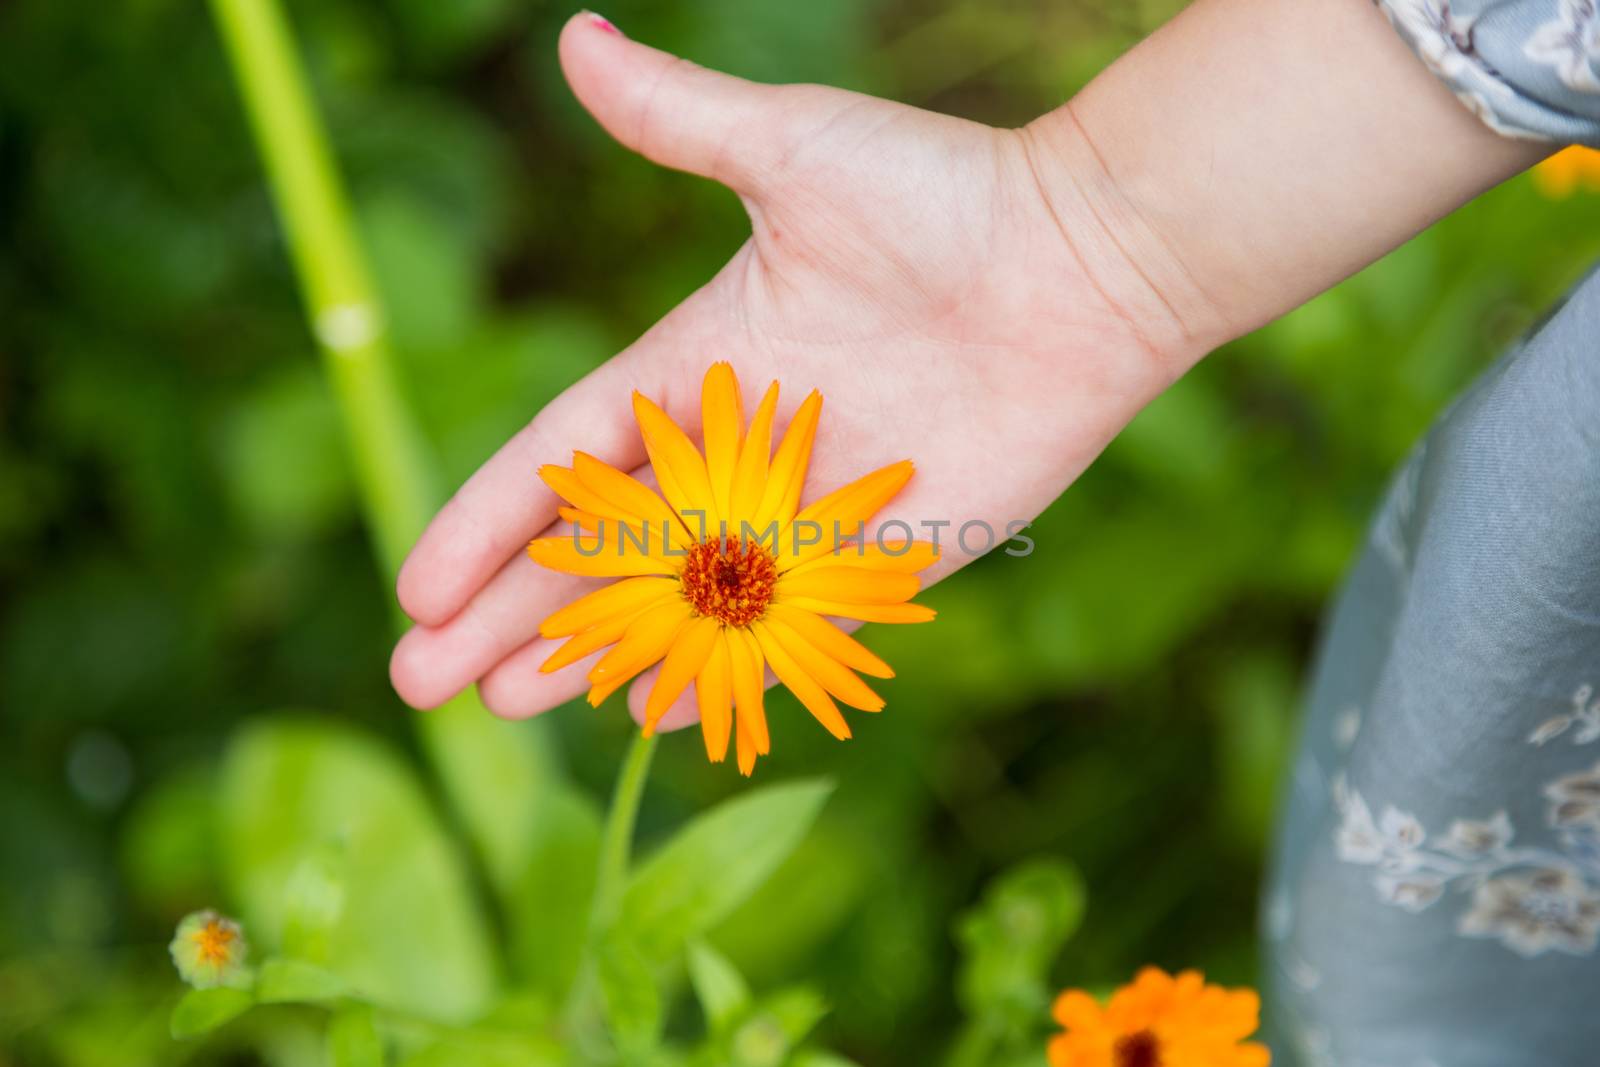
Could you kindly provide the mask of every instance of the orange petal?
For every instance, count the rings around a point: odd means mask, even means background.
[[[742,775],[749,777],[752,773],[756,762],[757,754],[756,744],[750,733],[750,729],[744,716],[740,714],[736,729],[738,766]]]
[[[614,513],[608,517],[648,523],[655,534],[660,534],[664,524],[669,531],[683,522],[656,492],[629,475],[584,452],[574,452],[574,474],[585,490],[595,497],[604,500]]]
[[[648,577],[634,577],[605,586],[575,600],[548,616],[540,625],[540,635],[549,638],[571,635],[622,614],[632,614],[658,600],[679,592],[679,583],[671,578]]]
[[[561,519],[591,534],[596,533],[600,530],[603,519],[594,513],[570,506],[560,506],[557,511]]]
[[[629,680],[661,659],[666,653],[679,633],[690,622],[691,614],[687,603],[680,600],[670,600],[643,612],[631,622],[621,640],[590,670],[587,677],[593,685],[588,698],[591,705],[597,706],[608,696]]]
[[[731,685],[738,717],[738,726],[741,732],[748,732],[755,751],[764,755],[770,748],[770,736],[764,710],[765,673],[762,651],[751,633],[746,628],[726,627],[723,632],[730,660]]]
[[[756,626],[767,629],[799,667],[835,698],[850,706],[869,712],[880,711],[884,706],[884,700],[864,683],[848,668],[810,643],[796,631],[770,615]]]
[[[856,604],[805,597],[791,597],[783,601],[787,606],[825,616],[855,619],[868,622],[903,623],[918,623],[931,621],[937,615],[933,609],[917,603],[875,604]]]
[[[809,611],[796,609],[785,603],[776,603],[769,606],[767,616],[781,621],[828,655],[853,669],[872,676],[885,679],[894,677],[894,671],[889,665],[844,631],[826,619]]]
[[[758,407],[740,450],[733,476],[731,497],[728,514],[731,532],[741,533],[740,525],[747,522],[754,526],[757,511],[768,480],[768,469],[771,456],[771,430],[779,393],[778,382],[773,382],[769,386]]]
[[[779,570],[789,570],[808,560],[831,553],[844,540],[856,536],[857,530],[903,488],[914,472],[914,466],[908,459],[881,468],[819,499],[794,516],[793,523],[782,531],[780,538]],[[809,541],[814,537],[818,538],[815,543],[796,546],[801,540]]]
[[[751,628],[768,664],[779,679],[830,733],[842,740],[850,737],[850,730],[841,713],[821,685],[799,665],[764,624],[756,622]]]
[[[665,656],[660,673],[647,699],[643,734],[648,737],[653,734],[660,719],[705,665],[714,643],[719,640],[720,622],[710,618],[699,618],[693,620],[677,634]]]
[[[586,512],[609,518],[639,520],[646,517],[620,508],[586,485],[574,470],[552,464],[545,464],[538,469],[539,476],[547,486],[572,505]]]
[[[743,409],[738,380],[728,362],[717,362],[710,367],[702,383],[702,433],[708,479],[719,514],[725,518],[729,516],[733,478],[742,434]]]
[[[1073,989],[1061,993],[1053,1003],[1052,1013],[1056,1021],[1065,1028],[1071,1030],[1090,1030],[1101,1026],[1102,1010],[1097,1000],[1084,991]]]
[[[704,530],[715,530],[720,517],[711,490],[704,460],[690,439],[656,404],[636,391],[633,395],[633,407],[654,472],[668,503],[685,522],[692,536],[697,539],[704,523]]]
[[[881,545],[870,539],[865,544],[850,543],[836,551],[791,567],[788,573],[796,573],[836,564],[907,573],[916,573],[932,565],[941,557],[941,552],[929,541],[907,541],[903,539],[885,539]]]
[[[643,575],[670,575],[675,570],[668,562],[635,550],[630,543],[615,536],[577,536],[568,534],[536,539],[528,544],[528,555],[536,562],[550,569],[581,576],[598,577],[625,577]],[[613,524],[609,529],[614,532],[619,528]]]
[[[644,607],[630,614],[620,615],[590,627],[571,637],[543,662],[539,668],[541,673],[550,673],[563,668],[599,650],[620,640],[630,625],[649,607]]]
[[[849,566],[832,566],[809,570],[799,574],[788,573],[780,576],[777,585],[778,595],[786,599],[791,596],[860,604],[892,604],[907,601],[920,590],[921,583],[916,575]]]
[[[760,529],[775,520],[781,528],[787,526],[796,513],[808,466],[822,404],[821,394],[814,390],[802,404],[791,421],[772,461],[765,488],[752,525]]]
[[[726,757],[733,722],[730,706],[732,701],[731,670],[725,637],[718,635],[712,644],[711,651],[695,682],[703,736],[708,757],[713,762],[720,762]]]

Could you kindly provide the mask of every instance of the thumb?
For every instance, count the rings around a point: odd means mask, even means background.
[[[755,83],[713,71],[629,39],[606,19],[584,11],[568,21],[560,37],[559,54],[566,79],[580,102],[618,142],[661,165],[711,178],[741,192],[749,191],[776,162],[784,87]]]

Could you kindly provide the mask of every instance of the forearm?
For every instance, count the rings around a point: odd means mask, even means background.
[[[1062,218],[1079,220],[1077,239],[1121,253],[1127,305],[1167,320],[1150,328],[1178,372],[1216,346],[1262,325],[1368,264],[1474,196],[1533,164],[1554,146],[1497,136],[1451,97],[1366,0],[1200,0],[1120,59],[1068,103],[1023,130],[1036,174]]]

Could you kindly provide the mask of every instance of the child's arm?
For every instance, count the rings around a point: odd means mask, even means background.
[[[719,274],[626,350],[549,405],[461,488],[418,543],[399,577],[400,603],[417,624],[399,643],[391,666],[396,689],[411,704],[431,707],[476,680],[486,704],[503,715],[534,715],[583,691],[586,662],[546,676],[536,670],[553,645],[536,637],[538,621],[585,585],[537,568],[520,550],[556,519],[556,500],[535,479],[541,463],[567,464],[575,447],[629,470],[646,458],[628,415],[628,391],[642,389],[687,426],[698,425],[698,384],[709,362],[728,358],[751,389],[777,377],[786,384],[781,421],[813,386],[827,397],[810,486],[838,485],[878,465],[911,456],[919,473],[885,518],[1005,524],[1034,516],[1052,501],[1140,408],[1211,348],[1279,314],[1373,259],[1475,194],[1536,160],[1544,149],[1492,135],[1436,84],[1366,0],[1204,0],[1127,55],[1066,106],[1019,131],[991,128],[825,87],[757,85],[702,69],[622,37],[594,16],[577,16],[562,33],[561,60],[578,98],[620,142],[665,165],[717,179],[738,192],[752,215],[752,237]],[[630,694],[636,714],[653,677],[646,675]],[[950,551],[936,573],[953,571],[966,557]]]
[[[1029,125],[1023,135],[1036,145],[1048,199],[1073,199],[1105,219],[1139,270],[1192,325],[1197,357],[1289,310],[1376,259],[1482,191],[1539,161],[1554,144],[1498,136],[1450,95],[1368,0],[1200,0],[1107,69],[1069,103]]]

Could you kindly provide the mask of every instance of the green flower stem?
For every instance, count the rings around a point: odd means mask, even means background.
[[[637,734],[631,743],[616,782],[602,832],[592,903],[583,954],[565,1006],[564,1017],[568,1034],[577,1047],[595,1056],[604,1058],[608,1042],[604,1035],[596,954],[601,942],[616,922],[628,879],[632,844],[638,812],[658,738]]]
[[[602,836],[590,925],[591,934],[600,934],[615,921],[628,875],[632,842],[637,814],[658,738],[656,734],[648,738],[638,733],[632,741],[616,783]]]

